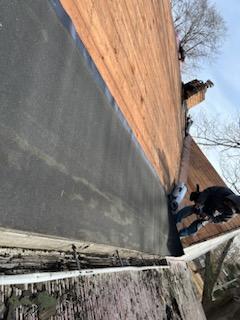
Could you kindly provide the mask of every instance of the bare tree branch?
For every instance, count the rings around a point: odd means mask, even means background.
[[[224,20],[218,11],[215,5],[214,5],[208,0],[172,0],[171,3],[175,29],[181,45],[185,51],[188,58],[188,63],[195,67],[200,65],[202,59],[206,59],[215,58],[218,54],[220,50],[222,42],[226,34],[226,25]]]
[[[227,122],[215,121],[215,119],[209,119],[205,114],[201,113],[201,118],[199,117],[195,118],[194,124],[194,128],[195,132],[193,136],[199,144],[206,148],[215,148],[219,151],[220,157],[220,165],[222,172],[223,177],[226,183],[232,187],[239,195],[240,193],[240,124],[240,115],[236,116],[233,120]]]

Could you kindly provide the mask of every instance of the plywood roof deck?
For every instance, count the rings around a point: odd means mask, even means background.
[[[146,155],[158,173],[160,178],[166,189],[169,189],[173,182],[177,179],[181,155],[183,136],[183,112],[181,106],[181,85],[179,65],[177,55],[176,38],[171,15],[169,0],[156,1],[152,0],[124,0],[120,1],[114,0],[97,1],[81,0],[61,0],[62,5],[71,18],[81,39],[95,63],[99,71],[141,145]]]
[[[192,139],[191,148],[190,159],[188,175],[187,182],[188,189],[188,193],[184,202],[183,205],[191,205],[192,203],[188,200],[191,192],[195,190],[197,182],[200,186],[200,190],[203,190],[208,187],[213,186],[226,186],[224,182],[218,174],[214,168],[208,160],[194,141]],[[235,229],[240,228],[240,216],[236,216],[225,223],[214,224],[212,223],[202,228],[195,236],[187,237],[182,240],[182,243],[187,246],[199,242],[207,240],[221,234],[231,231]],[[195,215],[185,219],[181,227],[188,226],[196,217]]]

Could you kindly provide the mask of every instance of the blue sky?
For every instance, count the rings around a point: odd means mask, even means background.
[[[196,77],[201,80],[211,79],[215,85],[213,88],[209,89],[206,95],[206,100],[198,106],[192,111],[193,116],[201,116],[201,112],[204,111],[210,117],[215,117],[217,116],[227,121],[229,119],[235,117],[233,116],[240,112],[240,96],[239,92],[240,82],[240,0],[215,0],[216,6],[226,22],[228,30],[226,39],[222,47],[221,53],[215,63],[210,64],[206,64],[205,69],[197,73]],[[207,156],[219,173],[221,172],[218,162],[218,151],[204,151]]]

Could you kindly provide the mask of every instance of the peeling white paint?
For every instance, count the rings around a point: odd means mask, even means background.
[[[143,267],[118,267],[108,268],[90,269],[70,271],[58,272],[35,273],[31,274],[13,275],[8,275],[0,276],[0,285],[24,284],[37,283],[56,280],[60,280],[75,277],[90,276],[100,274],[111,273],[131,271],[143,271],[150,270],[169,269],[169,266],[145,266]]]

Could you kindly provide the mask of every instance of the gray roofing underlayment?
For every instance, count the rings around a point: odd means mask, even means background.
[[[58,1],[14,0],[5,0],[0,2],[0,72],[1,76],[0,95],[0,226],[13,229],[104,244],[162,255],[181,255],[182,251],[176,232],[176,228],[168,212],[167,198],[157,175],[145,156],[132,132],[77,35],[71,22]]]

